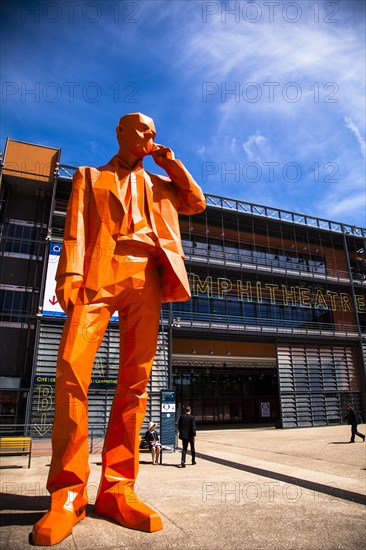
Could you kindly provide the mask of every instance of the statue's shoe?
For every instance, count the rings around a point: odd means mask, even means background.
[[[160,516],[153,510],[138,499],[132,488],[128,486],[124,486],[123,493],[109,492],[105,492],[98,495],[95,505],[95,512],[97,515],[111,519],[125,527],[147,532],[154,532],[162,529],[162,522]]]
[[[62,498],[58,499],[56,493],[52,494],[51,508],[34,526],[32,532],[32,543],[37,546],[51,546],[57,544],[71,534],[74,525],[82,520],[86,517],[86,510],[87,502],[78,494],[71,503],[69,498],[62,503]]]

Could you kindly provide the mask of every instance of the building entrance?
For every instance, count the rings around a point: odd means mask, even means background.
[[[198,423],[276,423],[280,416],[279,405],[277,372],[276,368],[238,368],[226,366],[213,368],[195,367],[173,368],[173,383],[176,390],[178,407],[188,405],[192,406],[192,411]]]

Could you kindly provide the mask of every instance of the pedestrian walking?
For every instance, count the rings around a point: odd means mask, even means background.
[[[347,414],[343,419],[344,421],[347,420],[349,425],[351,425],[351,438],[350,443],[354,443],[355,441],[355,435],[356,435],[361,438],[364,443],[365,439],[365,435],[364,435],[357,430],[358,419],[356,414],[353,408],[351,403],[349,402],[347,405],[348,412]]]
[[[192,464],[195,465],[196,464],[195,457],[195,444],[196,430],[195,419],[191,412],[190,406],[185,406],[185,413],[181,415],[178,421],[178,425],[179,437],[182,441],[183,451],[182,449],[181,466],[183,468],[185,467],[186,455],[188,447],[189,442],[190,446],[192,460]]]

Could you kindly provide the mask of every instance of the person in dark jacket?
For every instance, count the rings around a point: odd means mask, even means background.
[[[343,420],[347,420],[349,425],[351,425],[351,438],[350,443],[354,443],[355,441],[355,435],[356,435],[361,438],[365,441],[365,435],[364,435],[357,430],[357,425],[358,421],[357,416],[353,408],[351,403],[347,403],[347,407],[348,411],[347,415],[343,418]]]
[[[185,413],[180,416],[178,423],[179,439],[181,439],[183,448],[181,462],[181,467],[184,468],[185,466],[186,455],[188,447],[188,443],[190,443],[190,447],[192,459],[192,464],[195,465],[196,464],[195,457],[195,443],[196,431],[195,418],[191,413],[191,409],[188,405],[185,408]]]

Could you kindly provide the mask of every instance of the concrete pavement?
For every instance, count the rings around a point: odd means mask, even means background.
[[[359,439],[353,444],[349,444],[350,426],[338,426],[281,430],[273,428],[221,428],[214,430],[199,430],[197,437],[197,465],[192,466],[188,456],[187,468],[179,469],[180,452],[163,454],[163,465],[154,466],[149,463],[149,453],[140,454],[140,471],[136,486],[137,495],[161,515],[164,527],[162,531],[150,534],[127,529],[95,515],[93,505],[97,491],[101,467],[101,458],[96,445],[90,459],[91,472],[88,487],[90,503],[86,519],[75,526],[72,535],[57,545],[57,549],[140,549],[146,545],[151,549],[254,550],[332,550],[357,549],[364,546],[366,533],[366,444]],[[35,442],[31,468],[27,470],[27,457],[2,457],[1,465],[2,508],[0,538],[0,549],[19,550],[29,547],[28,536],[32,526],[48,507],[49,498],[45,487],[50,459],[48,443]],[[365,434],[365,424],[358,428]]]

